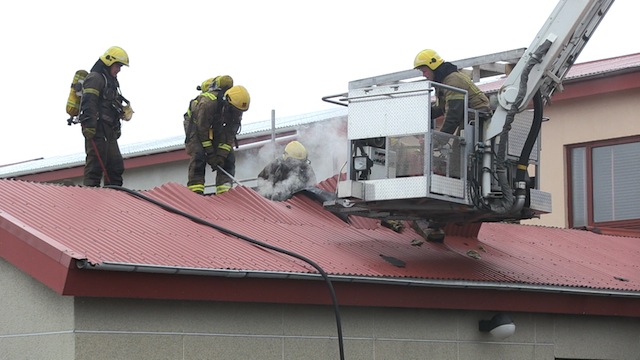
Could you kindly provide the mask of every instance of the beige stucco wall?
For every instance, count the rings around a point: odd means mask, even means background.
[[[543,124],[541,132],[540,183],[541,190],[552,193],[552,213],[543,215],[539,219],[523,222],[534,224],[561,227],[568,227],[567,188],[567,178],[566,157],[564,145],[600,140],[618,138],[640,134],[640,90],[635,90],[616,93],[586,97],[553,103],[545,107],[544,115],[551,119]]]

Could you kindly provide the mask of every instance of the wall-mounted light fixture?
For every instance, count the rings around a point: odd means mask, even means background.
[[[507,314],[503,313],[498,313],[489,320],[480,320],[479,325],[479,331],[484,332],[489,332],[493,336],[500,339],[504,339],[514,334],[515,332],[516,326]]]

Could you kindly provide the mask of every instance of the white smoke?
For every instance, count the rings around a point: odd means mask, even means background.
[[[348,152],[347,127],[347,122],[346,117],[338,118],[312,124],[306,128],[299,130],[300,136],[298,140],[304,145],[308,152],[311,164],[316,174],[317,181],[322,181],[333,176],[345,171],[344,166],[347,160]]]
[[[346,116],[300,126],[297,130],[296,140],[300,141],[307,150],[312,167],[316,175],[316,180],[319,182],[345,171],[344,166],[347,160],[348,148]],[[257,175],[272,161],[281,156],[288,141],[274,143],[268,140],[261,148],[238,152],[236,160],[236,178],[252,187],[257,187]],[[278,189],[263,188],[264,193],[271,194],[279,194]]]
[[[268,180],[258,179],[258,185],[256,190],[263,196],[275,201],[283,201],[293,196],[292,189],[304,189],[307,185],[299,177],[295,176],[296,172],[291,172],[291,176],[275,184],[271,181]]]

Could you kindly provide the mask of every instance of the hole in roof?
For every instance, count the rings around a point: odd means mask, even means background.
[[[381,256],[384,260],[397,267],[404,268],[405,266],[405,262],[393,257],[380,254],[380,258]]]

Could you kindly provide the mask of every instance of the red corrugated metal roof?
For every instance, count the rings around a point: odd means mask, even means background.
[[[574,64],[570,69],[565,77],[564,81],[569,81],[587,77],[591,77],[600,74],[608,74],[622,71],[630,69],[635,69],[640,68],[640,53],[636,53],[617,57]],[[505,79],[504,77],[491,82],[484,83],[479,86],[483,92],[490,93],[498,91]]]
[[[620,71],[628,69],[631,69],[640,67],[640,53],[632,54],[611,58],[580,63],[574,65],[567,74],[566,79],[575,79],[590,76]]]
[[[411,245],[412,240],[421,239],[409,226],[399,234],[370,219],[355,219],[350,225],[324,209],[319,202],[300,193],[286,202],[271,202],[247,187],[236,188],[220,196],[198,196],[180,184],[170,183],[141,194],[226,229],[312,259],[331,275],[358,278],[380,279],[479,282],[518,286],[522,285],[593,289],[640,293],[640,242],[633,238],[602,235],[586,231],[497,223],[484,223],[476,237],[448,235],[444,244],[425,242],[420,246]],[[46,249],[50,257],[68,256],[74,259],[85,259],[93,264],[123,264],[194,269],[297,273],[316,273],[315,269],[303,261],[260,247],[170,212],[126,192],[113,189],[74,187],[0,179],[0,229],[33,249]],[[8,241],[0,245],[0,256],[12,250]],[[329,189],[333,180],[321,184]],[[400,267],[393,264],[394,259],[405,266]]]

